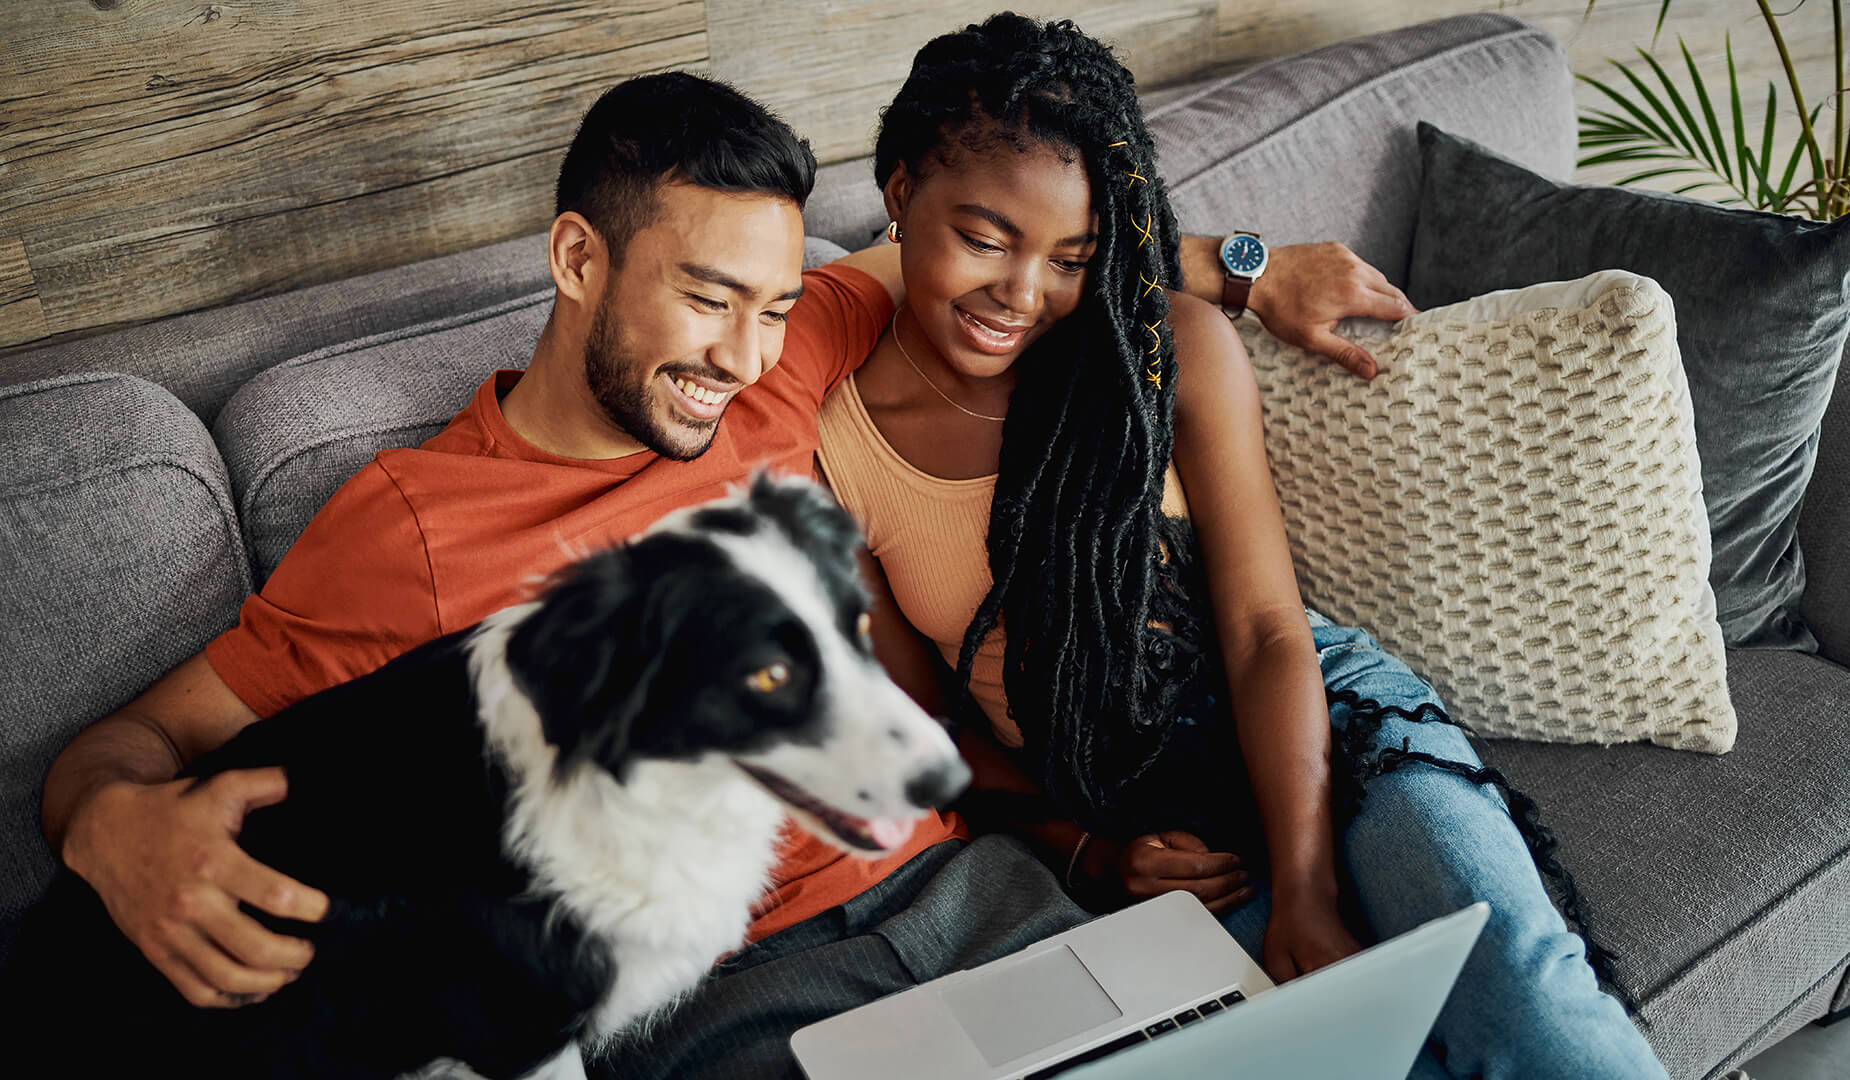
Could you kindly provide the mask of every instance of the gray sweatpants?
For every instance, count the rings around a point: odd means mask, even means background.
[[[787,1041],[799,1027],[939,976],[989,961],[1091,918],[1066,896],[1053,876],[1018,840],[993,834],[970,842],[949,840],[927,849],[880,883],[842,905],[750,945],[724,961],[689,999],[642,1035],[587,1063],[588,1075],[600,1079],[800,1078]]]

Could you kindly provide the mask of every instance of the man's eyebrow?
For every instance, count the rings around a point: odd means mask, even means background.
[[[720,269],[706,264],[684,262],[677,265],[680,271],[692,278],[727,289],[748,298],[757,297],[757,290]],[[773,302],[799,299],[804,291],[804,287],[800,282],[796,287],[776,297]]]
[[[1005,216],[997,211],[979,204],[959,204],[954,210],[981,218],[989,222],[1013,239],[1020,239],[1023,235],[1022,229]],[[1081,246],[1094,242],[1097,237],[1095,232],[1088,232],[1061,239],[1056,247]]]

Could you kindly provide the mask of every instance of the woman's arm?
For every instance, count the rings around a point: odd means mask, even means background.
[[[1334,839],[1330,808],[1330,727],[1320,669],[1295,579],[1282,518],[1266,460],[1258,388],[1242,343],[1221,312],[1193,298],[1172,295],[1171,324],[1178,360],[1174,458],[1200,545],[1213,619],[1227,672],[1233,715],[1271,853],[1274,911],[1265,949],[1267,969],[1285,978],[1325,965],[1359,948],[1337,917]]]

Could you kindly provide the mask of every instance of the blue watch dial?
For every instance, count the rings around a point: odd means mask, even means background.
[[[1250,235],[1237,235],[1227,238],[1221,250],[1221,258],[1225,268],[1231,274],[1248,277],[1254,276],[1264,266],[1266,259],[1266,248],[1258,238]]]

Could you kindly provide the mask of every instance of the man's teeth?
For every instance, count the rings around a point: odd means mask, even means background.
[[[705,389],[685,379],[674,380],[676,387],[685,395],[691,399],[704,404],[713,405],[721,404],[726,398],[728,394]]]

